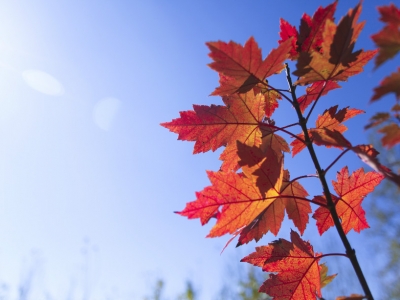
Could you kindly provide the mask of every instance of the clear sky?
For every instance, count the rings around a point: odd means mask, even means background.
[[[192,279],[201,293],[201,299],[209,299],[217,293],[220,285],[228,280],[225,266],[238,263],[239,259],[254,249],[255,243],[237,250],[233,244],[221,255],[221,251],[228,238],[205,239],[211,225],[201,227],[198,220],[190,221],[173,213],[195,198],[195,193],[209,184],[205,171],[219,169],[218,152],[192,156],[193,143],[176,141],[177,136],[158,125],[177,117],[179,111],[191,109],[192,104],[221,104],[220,98],[208,96],[218,84],[218,75],[205,65],[210,62],[204,42],[218,40],[244,42],[251,36],[255,37],[265,54],[277,46],[280,16],[297,26],[304,11],[312,15],[318,5],[327,5],[331,1],[227,1],[139,0],[133,1],[24,0],[20,1],[2,1],[0,11],[0,281],[5,284],[1,289],[16,299],[18,284],[34,269],[31,299],[139,299],[149,291],[157,277],[167,280],[166,294],[171,297],[183,290],[186,279]],[[368,143],[368,137],[363,128],[373,111],[379,110],[379,104],[368,105],[372,90],[385,75],[396,69],[389,63],[372,73],[372,62],[363,74],[356,76],[323,99],[317,107],[319,112],[336,104],[370,110],[366,114],[346,123],[353,128],[345,135],[355,143]],[[368,20],[356,48],[373,49],[369,36],[381,28],[375,6],[385,1],[365,1],[361,20]],[[307,154],[303,153],[292,163],[288,156],[287,162],[293,175],[313,172]],[[296,115],[290,106],[283,104],[275,116],[279,126]],[[305,236],[312,241],[317,251],[323,251],[328,239],[318,239],[312,222]],[[337,19],[358,2],[348,0],[338,3]],[[343,160],[354,170],[362,164],[349,153]],[[292,223],[287,222],[278,237],[288,238]],[[375,275],[371,266],[363,263],[368,278],[373,282]],[[333,151],[320,153],[327,162],[338,154]],[[286,89],[284,74],[272,81]],[[316,182],[305,184],[317,194],[321,192]],[[267,243],[277,238],[269,234],[259,243]],[[362,241],[362,237],[350,233],[350,239]],[[378,293],[378,285],[372,284],[372,289]],[[334,246],[339,252],[343,251],[339,244]]]

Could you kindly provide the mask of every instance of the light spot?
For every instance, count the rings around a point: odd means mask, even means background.
[[[26,70],[22,72],[22,76],[26,83],[32,88],[42,93],[53,96],[59,96],[64,94],[64,89],[61,83],[56,79],[52,76],[45,72],[38,70]]]
[[[120,107],[121,103],[121,101],[115,98],[108,97],[110,98],[105,98],[96,103],[96,104],[93,111],[93,119],[96,125],[100,128],[106,131],[108,131],[111,127],[113,121]]]

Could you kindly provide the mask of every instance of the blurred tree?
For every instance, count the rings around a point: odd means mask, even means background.
[[[374,255],[378,254],[382,256],[385,261],[380,272],[380,280],[386,295],[384,299],[400,299],[400,207],[400,189],[395,184],[386,179],[374,192],[370,203],[369,210],[374,217],[371,221],[371,226],[372,230],[370,232],[373,243],[372,251],[374,251]],[[384,155],[380,155],[383,164],[394,170],[400,171],[400,147],[396,146],[388,150],[382,148],[380,141],[373,141],[376,148]],[[374,135],[373,139],[376,139],[376,135]],[[381,241],[388,241],[383,243]]]

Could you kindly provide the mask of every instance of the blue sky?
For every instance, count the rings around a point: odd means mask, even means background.
[[[84,294],[89,299],[139,299],[148,293],[157,277],[167,280],[166,294],[171,297],[183,290],[186,279],[191,278],[201,293],[201,299],[209,299],[217,293],[220,285],[226,281],[226,268],[254,249],[255,243],[238,250],[232,245],[221,255],[221,251],[228,238],[204,239],[211,225],[201,227],[198,221],[189,221],[173,213],[195,198],[195,193],[209,184],[205,170],[219,170],[218,153],[192,155],[193,143],[175,141],[177,136],[158,125],[178,117],[178,112],[191,109],[192,104],[221,104],[220,98],[208,96],[218,84],[218,75],[205,65],[210,62],[205,42],[218,40],[244,42],[253,35],[263,49],[264,55],[277,46],[280,16],[297,26],[304,11],[312,15],[318,5],[327,5],[329,1],[241,1],[116,1],[36,0],[2,3],[0,13],[2,24],[0,28],[0,280],[8,285],[10,295],[15,295],[22,275],[36,263],[31,299],[44,299],[46,294],[55,299],[82,299]],[[395,69],[390,63],[372,73],[372,62],[363,74],[356,76],[323,99],[317,107],[319,112],[335,104],[369,110],[366,114],[347,123],[352,129],[345,135],[355,143],[368,143],[368,135],[362,129],[367,120],[382,104],[367,105],[373,89],[384,76]],[[368,20],[356,48],[373,49],[369,36],[381,28],[375,6],[387,1],[374,1],[374,5],[365,2],[361,20]],[[312,172],[306,153],[301,153],[294,162],[286,160],[293,176]],[[275,116],[279,125],[295,115],[291,107],[283,103]],[[318,239],[311,223],[306,235],[321,252],[329,236]],[[342,1],[338,4],[337,19],[358,2]],[[351,171],[362,165],[349,154],[340,162],[349,164]],[[283,73],[270,81],[278,86],[287,87]],[[284,225],[279,237],[289,238],[290,222]],[[338,153],[321,151],[323,161],[327,162]],[[315,182],[305,184],[317,194],[321,192]],[[373,270],[363,263],[369,279],[374,280]],[[268,234],[261,242],[267,243],[276,238]],[[351,234],[349,239],[362,240],[362,235]],[[333,246],[342,252],[340,244]]]

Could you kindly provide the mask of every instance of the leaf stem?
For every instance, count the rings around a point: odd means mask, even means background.
[[[325,175],[331,167],[346,153],[350,150],[352,149],[349,148],[343,151],[342,152],[324,171]]]
[[[293,104],[291,99],[289,97],[282,93],[280,89],[277,89],[267,84],[265,85],[272,90],[273,90],[278,93],[287,100],[291,103]]]
[[[308,122],[309,118],[311,115],[316,105],[324,90],[326,86],[326,82],[327,83],[325,80],[324,85],[319,93],[310,110],[306,118],[306,122]]]
[[[260,128],[262,126],[269,127],[275,129],[274,132],[279,131],[285,132],[287,134],[293,137],[294,138],[298,139],[303,142],[305,141],[301,139],[301,138],[291,132],[284,129],[285,128],[290,127],[296,125],[298,125],[298,123],[289,125],[290,126],[280,127],[266,123],[261,123],[259,124]]]
[[[347,258],[349,258],[347,254],[343,253],[329,253],[325,254],[318,256],[314,257],[317,258],[321,258],[331,256],[343,256]]]
[[[312,142],[308,133],[307,121],[302,114],[297,99],[294,86],[293,86],[290,74],[290,70],[287,63],[286,66],[286,71],[287,79],[292,96],[292,102],[298,116],[299,123],[302,128],[305,140],[305,144],[309,151],[310,155],[315,167],[321,183],[327,202],[327,206],[330,212],[336,228],[344,246],[346,251],[346,255],[348,256],[355,271],[359,281],[368,300],[372,300],[374,299],[368,285],[357,259],[355,251],[351,246],[349,241],[341,226],[341,222],[337,213],[328,184],[325,177],[325,171],[321,167],[313,146]]]

